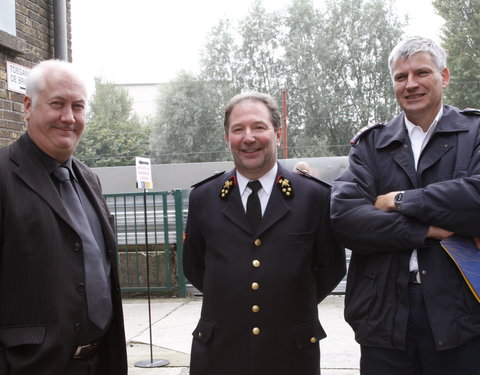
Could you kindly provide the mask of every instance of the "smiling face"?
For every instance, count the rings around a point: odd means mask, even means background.
[[[259,101],[249,100],[243,100],[235,105],[230,114],[228,121],[228,132],[224,135],[233,157],[236,168],[241,174],[250,179],[257,179],[269,171],[275,165],[277,158],[277,149],[280,145],[281,131],[275,131],[272,122],[270,113],[265,104]]]
[[[426,52],[418,52],[405,59],[399,59],[392,64],[392,72],[393,84],[397,102],[404,111],[407,118],[415,124],[421,126],[425,131],[430,126],[442,105],[443,89],[448,86],[450,76],[447,67],[440,71],[432,59],[431,55]]]
[[[85,85],[75,76],[71,72],[59,70],[50,70],[46,75],[42,86],[32,97],[25,96],[24,103],[25,118],[27,122],[27,132],[34,143],[44,152],[61,163],[67,160],[75,151],[85,127],[85,113],[87,97]]]

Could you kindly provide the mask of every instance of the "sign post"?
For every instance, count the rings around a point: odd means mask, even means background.
[[[144,216],[145,236],[146,269],[147,289],[149,324],[150,352],[150,360],[143,360],[135,363],[135,367],[146,368],[150,368],[161,367],[169,364],[169,360],[159,359],[153,359],[152,332],[151,309],[150,286],[150,276],[149,255],[148,232],[147,207],[147,201],[146,196],[147,189],[152,189],[153,187],[151,168],[151,162],[149,158],[136,157],[136,187],[143,189]]]

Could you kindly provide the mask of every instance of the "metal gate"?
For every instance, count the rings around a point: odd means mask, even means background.
[[[175,295],[182,297],[186,297],[186,288],[182,265],[184,223],[186,218],[186,213],[184,201],[187,197],[186,191],[174,190],[167,192],[129,193],[123,194],[108,194],[104,195],[110,210],[114,214],[115,222],[115,230],[118,247],[118,263],[120,283],[123,292],[145,292],[147,288],[147,263],[151,291]]]

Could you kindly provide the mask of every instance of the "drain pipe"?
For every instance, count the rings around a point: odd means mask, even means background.
[[[68,61],[68,55],[67,32],[67,13],[66,0],[54,0],[53,4],[54,12],[54,42],[55,58],[61,60]]]

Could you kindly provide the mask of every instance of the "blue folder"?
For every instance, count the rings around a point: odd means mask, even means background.
[[[467,284],[476,298],[479,303],[480,301],[479,292],[480,294],[480,249],[477,248],[472,238],[462,237],[455,235],[441,241],[440,242],[442,246],[447,252],[456,264]]]

